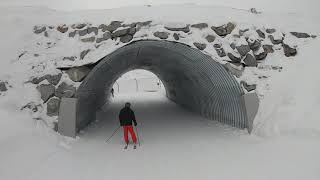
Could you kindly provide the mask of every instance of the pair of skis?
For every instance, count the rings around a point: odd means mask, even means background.
[[[126,144],[124,148],[124,149],[128,149],[128,144]],[[136,149],[137,147],[136,143],[135,145],[134,143],[133,149]]]

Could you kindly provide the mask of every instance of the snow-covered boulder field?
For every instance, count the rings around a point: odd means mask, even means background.
[[[271,100],[267,98],[269,94],[273,95],[276,88],[284,89],[288,87],[276,86],[274,82],[279,78],[283,78],[301,62],[305,65],[314,58],[308,51],[309,44],[318,44],[318,25],[303,21],[299,24],[304,17],[293,17],[261,13],[224,8],[191,7],[186,5],[181,7],[171,6],[125,8],[105,11],[82,11],[71,13],[35,8],[13,8],[1,9],[7,16],[0,17],[3,25],[2,34],[7,34],[3,38],[2,44],[3,58],[1,69],[0,83],[1,99],[5,102],[10,102],[14,104],[13,109],[20,111],[29,111],[34,119],[45,121],[51,128],[56,129],[55,123],[57,119],[60,97],[74,97],[77,88],[85,77],[99,60],[108,54],[129,43],[139,40],[150,39],[178,42],[200,50],[222,64],[238,81],[242,86],[245,92],[255,91],[258,95],[262,105],[256,121],[258,130],[263,124],[274,130],[278,128],[275,121],[263,116],[272,106],[272,100],[277,101],[281,97]],[[285,79],[283,83],[294,83],[297,92],[303,82],[294,82],[304,72],[309,70],[299,69],[295,74]],[[273,121],[272,127],[267,126],[268,121]],[[309,63],[313,68],[317,63]],[[268,101],[270,104],[263,104]],[[311,22],[312,17],[308,17]]]

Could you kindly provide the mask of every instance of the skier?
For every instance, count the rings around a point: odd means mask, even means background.
[[[131,105],[128,101],[126,104],[125,102],[125,107],[121,109],[119,114],[120,126],[124,127],[123,128],[124,134],[124,138],[126,145],[125,144],[125,149],[127,149],[129,141],[128,136],[128,132],[130,132],[134,145],[134,149],[136,149],[137,139],[137,137],[134,131],[132,124],[133,121],[135,127],[136,125],[137,127],[137,121],[136,123],[135,115],[132,109],[130,107]]]
[[[113,98],[114,96],[114,89],[112,87],[111,92]]]

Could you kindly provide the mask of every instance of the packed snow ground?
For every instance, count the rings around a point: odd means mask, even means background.
[[[44,179],[50,180],[65,179],[75,179],[79,180],[96,179],[124,180],[129,179],[136,180],[181,179],[185,180],[204,179],[210,180],[214,179],[225,180],[235,179],[256,180],[298,180],[302,179],[315,180],[320,178],[319,164],[320,158],[317,154],[320,150],[319,141],[319,136],[287,135],[274,138],[263,138],[253,135],[248,135],[246,131],[236,129],[202,118],[198,115],[188,111],[167,100],[162,93],[145,93],[139,94],[116,95],[110,108],[100,113],[96,121],[79,135],[80,139],[73,141],[63,140],[50,134],[44,135],[41,128],[35,129],[30,127],[30,132],[16,132],[14,137],[6,137],[8,143],[1,143],[1,160],[0,170],[1,178],[6,180],[17,179],[31,180]],[[120,109],[127,100],[131,102],[136,113],[138,124],[138,133],[141,144],[135,151],[131,145],[127,150],[123,149],[124,145],[121,130],[106,144],[106,140],[119,125],[117,116]]]
[[[319,38],[309,41],[299,40],[298,55],[288,61],[283,62],[282,56],[272,56],[267,59],[269,63],[280,62],[284,67],[283,72],[274,74],[272,79],[268,79],[268,94],[264,95],[255,123],[254,133],[250,135],[243,131],[206,120],[177,106],[155,94],[118,97],[104,116],[86,130],[75,140],[60,136],[47,127],[44,121],[35,121],[28,112],[20,111],[21,106],[39,97],[33,85],[25,84],[27,73],[30,67],[19,63],[18,56],[34,41],[32,31],[34,24],[53,24],[83,22],[100,23],[108,19],[117,19],[127,21],[140,21],[154,19],[160,22],[168,21],[194,23],[205,21],[212,23],[224,23],[230,20],[243,24],[253,24],[276,28],[285,31],[299,31],[320,35],[319,13],[315,11],[309,14],[289,13],[285,11],[278,13],[266,13],[254,15],[246,11],[217,7],[184,5],[178,6],[140,7],[116,9],[105,11],[83,11],[72,13],[61,12],[43,8],[21,7],[9,8],[1,7],[0,21],[2,25],[0,32],[3,36],[0,43],[0,79],[8,81],[11,86],[8,91],[0,95],[0,179],[8,180],[33,179],[126,179],[132,177],[132,179],[244,179],[273,179],[286,180],[299,179],[318,180],[320,176],[320,161],[318,153],[320,149],[320,123],[319,119],[320,99],[320,76],[317,75],[320,62],[317,57],[320,46]],[[128,100],[133,102],[140,124],[139,129],[142,145],[139,149],[124,151],[120,132],[109,144],[103,143],[117,125],[116,115],[123,102]],[[251,68],[246,74],[255,73]]]

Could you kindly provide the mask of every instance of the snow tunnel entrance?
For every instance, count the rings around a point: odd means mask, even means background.
[[[116,81],[113,85],[114,95],[115,97],[119,96],[128,95],[132,96],[145,93],[146,94],[149,92],[160,92],[164,91],[163,83],[161,81],[155,74],[147,70],[141,69],[135,69],[124,74],[118,79]]]
[[[96,113],[98,109],[109,102],[111,88],[117,79],[123,74],[134,69],[145,69],[155,74],[162,81],[165,88],[167,98],[180,105],[188,109],[199,113],[203,116],[239,128],[247,128],[248,124],[248,120],[242,96],[244,94],[242,88],[233,76],[220,64],[197,49],[192,48],[184,44],[166,41],[146,40],[131,43],[102,58],[99,62],[84,80],[77,91],[76,98],[78,99],[76,110],[76,127],[78,131],[87,126],[90,122],[95,120]]]

